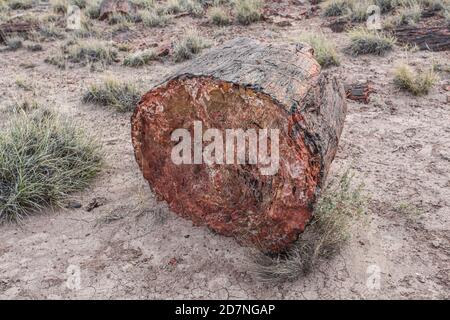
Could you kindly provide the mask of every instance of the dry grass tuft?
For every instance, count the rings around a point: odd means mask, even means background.
[[[404,64],[402,64],[395,69],[394,84],[401,89],[405,90],[417,96],[424,95],[428,93],[430,89],[434,86],[438,79],[433,69],[429,69],[428,71],[415,73],[411,69],[411,68]]]
[[[110,78],[100,85],[92,85],[88,90],[83,97],[83,102],[88,103],[92,103],[104,106],[109,106],[120,112],[133,111],[140,99],[141,95],[133,85],[119,82],[117,80]]]
[[[412,4],[405,7],[400,8],[398,16],[396,17],[395,18],[396,25],[413,25],[419,22],[420,19],[422,14],[422,9],[420,5],[418,4]]]
[[[84,12],[85,12],[85,15],[91,19],[98,19],[100,15],[100,1],[98,0],[94,1],[92,1],[86,8]]]
[[[151,9],[155,7],[155,0],[132,0],[131,2],[135,4],[137,8],[142,9]]]
[[[50,56],[46,58],[45,58],[44,62],[48,64],[53,65],[59,68],[60,69],[65,69],[66,67],[66,59],[61,55],[56,55],[54,56]]]
[[[158,57],[155,51],[156,50],[148,49],[147,50],[139,51],[131,54],[127,56],[124,60],[123,64],[126,66],[137,67],[145,65],[150,63],[150,62],[158,59]]]
[[[353,55],[368,54],[382,55],[389,51],[393,49],[396,39],[392,37],[387,36],[380,32],[368,30],[363,28],[356,28],[348,32],[351,42],[347,50],[347,51]]]
[[[41,44],[37,43],[32,43],[28,44],[26,48],[27,48],[27,50],[32,52],[43,51],[43,48]]]
[[[359,22],[363,22],[367,21],[368,16],[367,11],[369,7],[369,6],[373,4],[373,0],[362,0],[358,1],[355,1],[351,7],[351,17],[352,21]]]
[[[156,10],[145,10],[139,12],[139,16],[144,26],[149,27],[163,27],[167,25],[170,21],[170,16],[169,16],[163,12],[158,13]]]
[[[175,62],[181,62],[190,59],[194,56],[199,53],[205,48],[209,46],[208,41],[201,37],[197,31],[193,29],[187,29],[184,36],[178,40],[175,44],[174,48],[173,57]]]
[[[255,22],[262,20],[262,8],[263,4],[261,0],[236,0],[234,7],[234,14],[236,18],[237,22],[243,25],[248,25]]]
[[[86,7],[88,3],[88,0],[71,0],[71,4],[74,5],[78,6],[81,9],[87,8]]]
[[[229,16],[226,10],[222,7],[214,6],[215,7],[211,7],[208,13],[210,21],[214,24],[220,26],[222,26],[229,25],[231,21]]]
[[[29,9],[33,7],[33,0],[11,0],[7,2],[10,9],[15,10],[24,10]]]
[[[314,216],[311,222],[294,246],[287,252],[283,254],[273,256],[257,254],[254,262],[251,267],[252,272],[258,280],[265,282],[276,283],[286,281],[292,281],[303,275],[307,274],[319,261],[332,258],[350,238],[350,227],[353,220],[360,216],[365,212],[366,200],[362,195],[362,186],[352,187],[352,177],[347,171],[340,179],[332,180],[319,199],[314,212]]]
[[[325,8],[324,9],[324,16],[329,17],[342,16],[350,14],[352,7],[351,9],[351,4],[349,1],[343,0],[333,0],[329,2],[328,2]]]
[[[396,7],[396,0],[375,0],[374,2],[379,8],[380,6],[381,13],[386,13],[392,10]]]
[[[60,28],[58,27],[56,22],[52,23],[41,24],[41,26],[39,32],[42,37],[49,40],[55,40],[62,39],[66,36],[65,35],[64,31]]]
[[[77,43],[68,49],[68,60],[72,62],[79,63],[91,63],[100,62],[106,64],[111,64],[118,60],[118,52],[113,48],[107,44],[102,42],[91,40],[86,40]]]
[[[64,15],[67,13],[68,7],[69,4],[67,0],[52,0],[51,2],[51,6],[54,13],[58,14],[62,14]]]
[[[337,66],[340,64],[340,60],[333,42],[326,38],[323,34],[319,33],[309,33],[301,37],[300,40],[305,42],[309,44],[314,50],[314,56],[319,63],[322,67],[326,67],[334,65]]]
[[[31,101],[27,100],[25,100],[21,102],[17,101],[7,107],[6,111],[13,114],[25,113],[29,113],[38,109],[39,109],[39,105],[36,101],[32,100]]]
[[[98,145],[85,135],[73,122],[63,119],[52,111],[38,109],[28,114],[21,112],[14,117],[7,130],[0,137],[0,221],[18,221],[28,214],[42,209],[47,206],[60,206],[62,201],[68,194],[85,188],[101,168],[101,156]]]
[[[155,6],[158,13],[173,14],[177,14],[183,12],[187,12],[191,15],[195,17],[199,17],[203,15],[204,11],[203,6],[200,1],[194,0],[169,0],[159,6]]]
[[[23,47],[23,39],[19,37],[12,37],[6,39],[6,46],[7,50],[11,51],[15,51]]]

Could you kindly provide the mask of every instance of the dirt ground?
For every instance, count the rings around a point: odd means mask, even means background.
[[[169,211],[165,203],[157,201],[142,177],[134,158],[130,137],[130,113],[121,114],[109,109],[81,103],[81,97],[89,84],[102,81],[107,74],[134,83],[145,92],[180,65],[167,60],[139,68],[131,68],[115,64],[102,71],[94,71],[82,66],[61,70],[44,62],[45,58],[57,51],[64,40],[42,43],[44,52],[17,51],[0,53],[0,103],[3,107],[22,96],[31,96],[43,105],[53,106],[63,114],[70,116],[94,138],[102,142],[106,166],[88,189],[73,196],[83,208],[53,210],[28,217],[23,224],[4,224],[0,226],[0,298],[5,299],[238,299],[450,299],[450,116],[449,93],[443,87],[449,84],[449,73],[439,72],[440,80],[428,95],[419,98],[395,88],[392,82],[393,67],[401,60],[423,68],[434,62],[449,64],[449,52],[407,51],[397,46],[394,51],[381,57],[369,56],[352,57],[341,52],[349,40],[345,33],[332,33],[328,28],[322,28],[323,18],[318,16],[300,20],[289,19],[292,26],[281,27],[269,22],[261,22],[245,27],[234,25],[221,28],[207,25],[204,18],[196,19],[185,16],[175,19],[175,23],[163,28],[134,30],[119,38],[132,38],[134,44],[144,43],[148,44],[172,41],[182,34],[185,26],[196,26],[202,35],[217,44],[241,34],[268,42],[291,42],[303,32],[321,30],[336,43],[342,59],[341,66],[330,68],[344,83],[371,80],[376,91],[367,105],[348,100],[348,114],[331,176],[349,167],[363,183],[370,199],[367,217],[354,225],[351,240],[337,257],[320,265],[310,274],[295,281],[276,285],[260,283],[249,272],[250,249],[240,246],[232,239],[215,234],[204,227],[193,227],[191,222],[181,218]],[[15,84],[17,76],[32,84],[34,92],[26,92]],[[96,198],[101,205],[88,212],[85,208]],[[8,119],[8,113],[0,113],[0,121],[4,126]],[[34,68],[23,68],[26,63],[36,64]]]

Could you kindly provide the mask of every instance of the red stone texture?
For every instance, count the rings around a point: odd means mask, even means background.
[[[144,176],[159,199],[167,201],[171,210],[193,221],[195,225],[206,225],[218,233],[233,237],[243,244],[255,246],[265,252],[279,252],[287,249],[304,229],[311,217],[314,204],[336,150],[346,110],[344,89],[332,78],[331,80],[320,75],[320,67],[310,55],[296,51],[295,46],[289,49],[268,47],[252,40],[237,40],[192,62],[193,69],[202,64],[205,68],[194,72],[187,67],[143,96],[132,118],[132,140],[135,150],[135,156]],[[185,128],[193,135],[194,121],[202,121],[204,131],[209,128],[216,128],[225,134],[225,129],[279,129],[279,170],[273,175],[262,175],[259,169],[267,166],[258,164],[174,164],[171,158],[172,148],[178,143],[170,140],[174,129]],[[291,71],[296,76],[301,72],[302,81],[288,79],[289,72],[272,77],[269,85],[260,81],[254,76],[256,86],[244,85],[239,79],[253,76],[251,71],[232,75],[239,77],[231,82],[227,75],[208,72],[207,60],[216,60],[210,64],[225,64],[224,68],[228,70],[239,62],[237,56],[230,57],[223,53],[227,46],[242,54],[241,58],[262,68],[264,63],[255,64],[251,54],[246,54],[244,50],[262,51],[258,54],[272,67],[270,59],[280,60],[276,53],[293,55],[286,65],[276,65],[276,71],[287,67],[296,69],[295,63],[304,69]],[[277,88],[285,83],[288,87],[276,91],[285,90],[302,101],[301,108],[293,109],[274,97],[270,88]],[[224,56],[232,59],[230,67],[215,55]],[[210,143],[204,141],[203,148]]]

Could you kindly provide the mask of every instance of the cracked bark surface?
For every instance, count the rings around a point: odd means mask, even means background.
[[[300,46],[267,44],[246,38],[237,38],[213,49],[187,64],[143,96],[132,118],[132,139],[136,159],[146,179],[159,198],[165,200],[173,211],[191,220],[197,225],[206,225],[218,233],[236,238],[240,243],[253,245],[267,252],[279,252],[289,247],[303,230],[311,217],[314,205],[336,152],[346,113],[345,93],[343,87],[334,76],[320,71],[320,67],[310,53],[300,50]],[[279,170],[273,175],[262,175],[259,169],[266,166],[259,164],[174,164],[171,159],[171,150],[178,143],[170,140],[174,129],[185,128],[193,135],[193,121],[201,121],[204,129],[215,128],[223,132],[227,129],[279,129]],[[203,141],[203,148],[210,143]]]

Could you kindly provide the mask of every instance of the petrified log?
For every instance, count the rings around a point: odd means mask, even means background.
[[[443,26],[434,26],[430,27],[424,26],[405,26],[396,28],[393,32],[398,41],[405,44],[416,45],[422,50],[440,51],[449,50],[450,48],[450,25],[445,25]]]
[[[119,14],[131,16],[137,13],[137,8],[135,4],[128,0],[103,0],[100,5],[100,11],[99,20],[103,20],[109,18],[110,15],[115,14]]]
[[[165,200],[173,211],[192,220],[197,225],[206,225],[221,234],[235,237],[241,243],[254,245],[267,252],[278,252],[287,248],[298,236],[312,216],[313,207],[335,154],[346,114],[345,93],[343,87],[334,76],[320,72],[320,66],[309,52],[297,50],[302,46],[264,44],[248,38],[237,38],[200,56],[145,94],[141,99],[132,117],[132,139],[136,159],[145,177],[158,197]],[[243,129],[238,134],[238,140],[256,136],[261,139],[251,148],[251,141],[236,143],[238,147],[231,151],[224,146],[225,156],[220,153],[220,147],[228,138],[226,129]],[[173,153],[183,142],[193,147],[193,152],[183,150],[184,163],[174,162]],[[279,163],[271,162],[273,170],[268,170],[269,164],[268,158],[275,159],[278,150]],[[217,148],[208,155],[207,148],[214,144]],[[178,135],[177,129],[184,128],[187,135]],[[218,129],[205,131],[202,139],[202,129]],[[244,154],[239,152],[247,149],[251,151]],[[263,157],[266,146],[268,157]]]
[[[30,21],[11,21],[0,24],[0,43],[5,42],[6,42],[7,37],[13,34],[27,33],[39,29],[39,27],[38,23]]]

